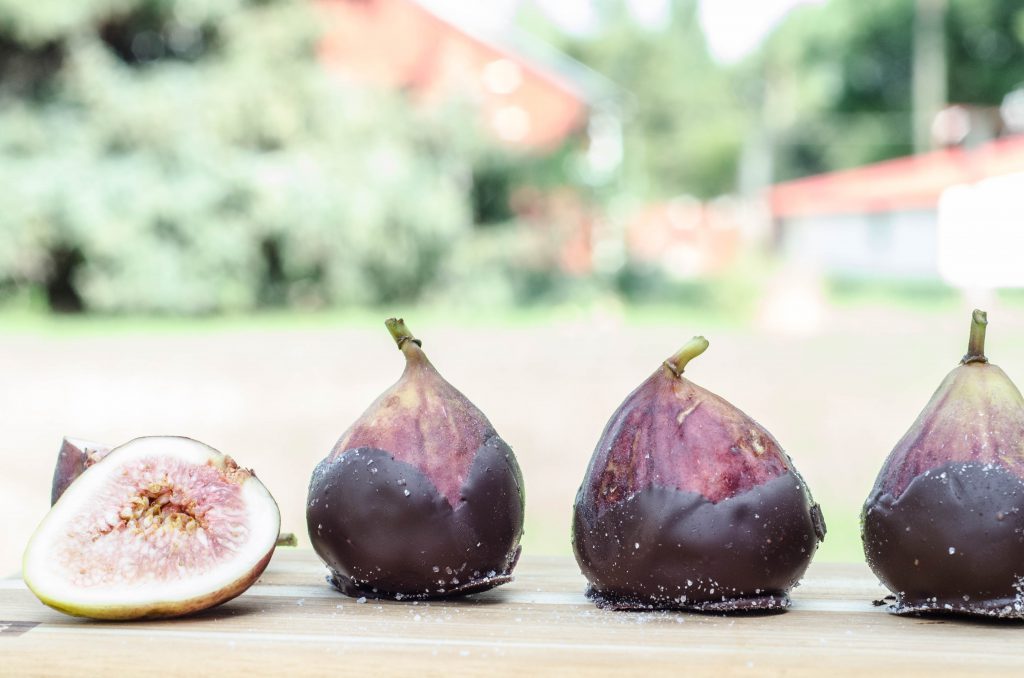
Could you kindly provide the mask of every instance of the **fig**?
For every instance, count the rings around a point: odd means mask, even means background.
[[[103,444],[70,437],[65,437],[62,442],[54,472],[51,490],[51,505],[55,503],[67,488],[85,469],[102,460],[110,452],[111,448]],[[281,532],[275,545],[294,547],[298,545],[296,534],[289,532]]]
[[[86,469],[104,458],[110,451],[109,446],[75,438],[65,437],[62,442],[54,472],[51,490],[51,505],[55,504],[70,484]]]
[[[589,583],[586,595],[600,607],[614,609],[677,609],[697,611],[780,610],[790,605],[789,590],[798,583],[825,533],[824,520],[803,479],[777,441],[764,428],[727,401],[681,376],[688,362],[708,349],[708,340],[696,336],[627,397],[611,417],[600,438],[575,501],[572,540],[576,560]]]
[[[193,613],[230,600],[253,584],[271,560],[280,525],[280,515],[274,499],[252,472],[240,467],[229,457],[197,441],[179,437],[143,437],[111,450],[100,463],[89,465],[54,504],[29,541],[23,560],[23,577],[30,590],[45,604],[70,615],[115,620],[172,617]]]
[[[372,403],[365,413],[342,435],[328,456],[317,465],[310,480],[306,521],[313,548],[331,572],[327,581],[349,596],[416,600],[475,593],[509,582],[520,552],[525,502],[522,475],[513,452],[480,410],[438,373],[402,320],[391,318],[385,324],[407,361],[401,378]]]
[[[889,610],[898,614],[932,613],[1024,619],[1024,397],[1003,370],[987,361],[984,351],[987,313],[977,310],[973,311],[967,353],[942,382],[927,405],[884,462],[861,514],[862,539],[867,562],[882,583],[894,594]]]

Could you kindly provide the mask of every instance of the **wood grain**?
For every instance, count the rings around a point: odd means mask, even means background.
[[[356,600],[340,595],[324,583],[324,569],[309,550],[279,549],[265,575],[249,591],[230,603],[192,618],[157,622],[103,623],[67,617],[40,604],[18,579],[0,580],[0,675],[119,675],[153,673],[170,676],[234,674],[259,675],[364,675],[475,676],[529,672],[547,675],[659,675],[692,673],[730,675],[987,674],[1024,675],[1024,624],[935,618],[899,618],[870,603],[885,594],[863,564],[813,564],[802,586],[795,590],[793,609],[780,615],[727,616],[678,613],[628,613],[599,611],[582,596],[584,582],[571,559],[523,557],[515,582],[494,591],[458,601],[407,603]]]

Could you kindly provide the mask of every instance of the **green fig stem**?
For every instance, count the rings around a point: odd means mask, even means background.
[[[681,376],[687,364],[694,358],[700,355],[708,348],[709,344],[708,340],[702,336],[695,336],[688,342],[677,352],[664,362],[664,366],[672,372],[677,377]]]
[[[418,346],[422,346],[422,342],[414,337],[405,324],[404,319],[398,318],[390,318],[385,321],[386,326],[397,345],[400,350],[403,348],[403,344],[407,341],[411,341]]]
[[[281,547],[296,547],[298,544],[297,536],[293,533],[287,532],[280,532],[276,542],[276,546]]]
[[[961,364],[977,363],[987,363],[988,359],[984,354],[984,348],[987,320],[987,313],[981,310],[975,309],[972,314],[972,319],[967,352],[961,360]]]

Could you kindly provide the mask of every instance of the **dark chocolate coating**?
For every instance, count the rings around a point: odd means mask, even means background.
[[[582,571],[591,584],[587,594],[601,606],[619,609],[682,609],[704,611],[728,611],[758,609],[780,609],[789,606],[788,590],[797,583],[807,567],[826,529],[820,512],[798,474],[788,472],[736,496],[714,503],[697,493],[656,486],[645,489],[600,512],[581,495],[576,501],[572,544]]]
[[[876,486],[865,504],[862,516],[862,536],[868,564],[885,586],[896,595],[893,613],[942,612],[1024,619],[1024,482],[997,464],[948,463],[914,477],[898,499]]]
[[[509,446],[495,434],[478,449],[463,484],[458,505],[453,508],[424,473],[383,450],[366,447],[353,449],[321,462],[312,475],[307,506],[307,523],[312,546],[331,571],[329,581],[346,595],[403,599],[436,598],[484,591],[508,581],[519,554],[524,514],[524,497],[521,473]]]

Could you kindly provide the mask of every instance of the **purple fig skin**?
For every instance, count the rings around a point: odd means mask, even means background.
[[[862,539],[868,564],[895,598],[889,610],[897,614],[929,613],[1024,618],[1024,397],[1002,369],[988,363],[983,346],[987,318],[983,311],[974,311],[968,355],[945,378],[908,432],[901,438],[884,463],[862,511]]]
[[[587,593],[599,606],[617,609],[683,609],[700,611],[779,610],[789,606],[788,590],[798,582],[826,531],[823,519],[804,482],[777,441],[763,427],[722,398],[680,376],[685,363],[708,347],[705,339],[697,337],[631,393],[612,416],[597,445],[574,507],[573,544],[577,560],[590,585]]]
[[[456,505],[468,471],[482,443],[497,434],[486,416],[438,373],[419,345],[412,341],[404,341],[401,348],[406,358],[406,367],[400,379],[373,402],[366,411],[339,439],[328,458],[334,460],[350,450],[365,447],[386,450],[397,459],[419,468],[431,481],[452,506]]]
[[[597,446],[588,475],[590,485],[589,492],[600,509],[608,508],[643,489],[655,485],[698,494],[716,503],[761,485],[789,470],[791,464],[776,440],[761,426],[720,397],[684,378],[677,377],[665,367],[661,367],[628,397],[608,423]],[[694,472],[695,469],[709,469],[706,473]]]
[[[958,366],[947,375],[915,422],[890,453],[878,477],[878,488],[896,497],[900,496],[915,477],[947,463],[957,462],[998,465],[1019,478],[1024,478],[1024,401],[1020,392],[1002,369],[992,364],[975,362]]]
[[[440,376],[401,320],[391,319],[387,324],[407,362],[400,380],[380,396],[342,436],[329,455],[315,469],[310,483],[307,507],[307,524],[312,545],[331,572],[328,581],[346,595],[414,600],[476,593],[510,581],[520,550],[525,504],[522,475],[513,453],[480,410]]]
[[[51,505],[57,501],[71,483],[88,468],[104,458],[112,450],[109,446],[79,439],[65,437],[62,442],[54,472],[51,489]]]

